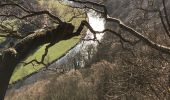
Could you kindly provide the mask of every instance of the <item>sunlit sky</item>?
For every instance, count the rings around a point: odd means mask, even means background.
[[[97,31],[103,31],[105,27],[105,22],[104,18],[100,17],[100,15],[99,15],[95,12],[93,11],[91,11],[87,13],[89,19],[89,23],[94,30]],[[98,34],[96,35],[98,40],[101,40],[104,34]],[[93,37],[93,35],[91,34],[92,36],[89,37]]]

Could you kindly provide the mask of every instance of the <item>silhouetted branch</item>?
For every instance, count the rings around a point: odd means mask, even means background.
[[[44,54],[42,56],[40,61],[39,61],[36,59],[32,60],[28,62],[24,62],[24,66],[31,64],[35,63],[34,62],[38,64],[42,64],[43,65],[47,68],[48,64],[45,64],[44,59],[45,61],[45,58],[48,53],[48,49],[54,45],[54,43],[51,43],[46,46]]]

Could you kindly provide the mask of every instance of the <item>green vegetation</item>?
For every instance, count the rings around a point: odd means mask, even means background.
[[[58,17],[62,20],[67,22],[68,21],[74,16],[76,16],[76,18],[74,18],[71,22],[73,25],[78,26],[81,20],[84,19],[85,19],[85,12],[84,14],[83,10],[73,8],[66,6],[63,4],[62,4],[55,0],[48,0],[50,1],[46,0],[39,0],[38,3],[43,7],[47,7],[44,9],[49,9],[52,13],[56,13]]]
[[[49,52],[47,56],[46,57],[46,62],[51,62],[55,60],[61,56],[72,47],[79,41],[79,38],[77,37],[75,37],[69,40],[63,41],[62,41],[58,43],[57,43],[49,49]],[[11,83],[28,75],[32,73],[37,71],[43,67],[45,66],[41,65],[38,65],[34,67],[30,64],[25,66],[22,65],[24,64],[19,64],[19,65],[13,74],[13,75],[10,82]],[[29,62],[31,60],[37,58],[35,59],[40,60],[44,52],[45,46],[48,44],[41,46],[37,51],[32,54],[26,59],[25,58],[24,62]]]
[[[0,37],[0,43],[1,43],[6,39],[4,37]]]

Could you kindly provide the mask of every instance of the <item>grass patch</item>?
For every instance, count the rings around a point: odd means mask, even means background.
[[[58,43],[57,43],[49,49],[48,55],[46,57],[46,62],[51,62],[55,60],[61,56],[67,52],[65,51],[68,51],[71,47],[75,46],[75,44],[79,41],[79,37],[73,37],[73,38],[68,40],[62,41]],[[41,65],[38,65],[34,67],[30,64],[26,66],[23,66],[23,64],[19,64],[17,68],[14,72],[10,82],[11,83],[23,78],[24,77],[32,73],[37,71],[43,67],[45,66]],[[40,60],[44,52],[45,46],[48,44],[44,44],[46,45],[41,46],[37,51],[32,54],[26,59],[25,58],[24,62],[29,62],[31,60],[37,58],[35,59]]]

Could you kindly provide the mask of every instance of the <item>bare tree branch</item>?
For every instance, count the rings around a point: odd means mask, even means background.
[[[48,64],[45,64],[44,59],[45,61],[45,58],[48,53],[48,49],[56,43],[50,43],[50,44],[46,46],[44,54],[42,56],[40,61],[39,61],[35,59],[28,62],[24,63],[24,66],[31,64],[33,64],[35,61],[37,64],[41,64],[44,65],[47,69]]]
[[[168,17],[167,9],[165,4],[165,0],[162,0],[163,4],[163,8],[165,16],[166,21],[168,26],[168,30],[170,31],[170,21]]]
[[[76,8],[77,8],[81,9],[79,8],[83,9],[88,8],[86,9],[91,9],[99,13],[102,13],[106,18],[107,14],[107,10],[105,6],[101,4],[93,2],[88,1],[84,1],[72,0],[68,0],[68,1],[76,3],[78,6],[75,5],[71,6],[73,5],[69,6],[71,5],[66,5],[68,6]],[[95,8],[98,7],[103,8],[100,10]]]
[[[46,14],[47,15],[51,18],[58,21],[59,23],[63,23],[62,22],[59,18],[52,14],[48,11],[47,10],[43,11],[31,11],[25,8],[18,4],[4,4],[0,5],[0,7],[10,6],[14,6],[18,7],[25,12],[29,14],[26,15],[21,17],[14,15],[7,15],[3,14],[5,15],[0,15],[2,17],[14,17],[18,19],[23,19],[35,16],[42,15]]]
[[[167,27],[164,21],[163,16],[161,11],[159,9],[159,13],[161,21],[161,22],[165,30],[166,34],[170,37],[170,32]]]

